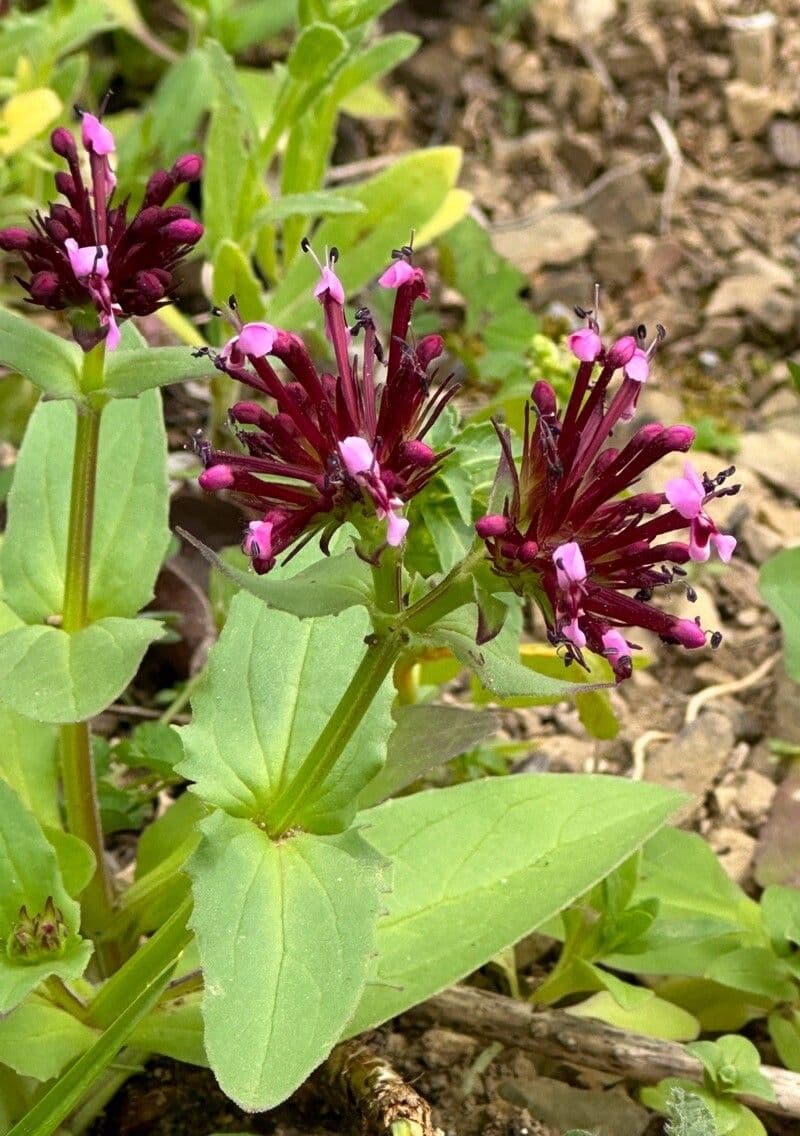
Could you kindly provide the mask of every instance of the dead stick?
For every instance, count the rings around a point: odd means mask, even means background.
[[[623,1031],[596,1020],[579,1017],[560,1010],[536,1010],[528,1004],[505,996],[461,986],[451,988],[409,1011],[407,1017],[428,1025],[444,1026],[482,1039],[544,1054],[573,1065],[589,1067],[643,1083],[654,1083],[666,1077],[681,1077],[700,1082],[703,1078],[702,1064],[677,1044]],[[800,1117],[800,1076],[776,1067],[762,1065],[761,1072],[771,1083],[777,1099],[773,1102],[744,1095],[740,1099],[757,1110],[787,1117]]]
[[[363,1136],[443,1136],[440,1129],[434,1127],[429,1105],[384,1059],[357,1039],[337,1046],[322,1067],[324,1083],[335,1104],[354,1120]]]

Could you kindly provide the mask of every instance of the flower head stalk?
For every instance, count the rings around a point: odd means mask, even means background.
[[[86,161],[81,162],[76,141],[69,129],[57,128],[50,137],[53,151],[67,162],[68,170],[56,173],[55,186],[69,204],[51,204],[47,214],[36,213],[30,230],[16,227],[0,230],[0,248],[20,255],[31,276],[20,280],[32,303],[54,310],[70,309],[74,336],[87,352],[102,339],[111,351],[119,345],[121,321],[132,315],[145,316],[170,301],[176,287],[175,270],[180,260],[201,237],[203,229],[184,206],[164,204],[179,186],[199,178],[203,159],[191,153],[178,159],[169,171],[158,170],[149,178],[141,207],[129,222],[127,201],[113,204],[116,179],[110,160],[116,149],[113,134],[95,115],[83,111],[80,138]],[[88,164],[88,182],[83,174]]]
[[[335,373],[317,368],[300,336],[262,322],[239,324],[236,333],[213,359],[217,367],[270,401],[268,406],[257,402],[238,402],[229,413],[242,448],[239,452],[215,450],[201,437],[196,446],[205,467],[199,482],[207,492],[225,490],[260,515],[247,526],[243,547],[259,574],[271,570],[278,555],[319,533],[324,547],[335,528],[348,518],[369,534],[370,556],[403,543],[409,526],[403,509],[433,476],[447,453],[438,453],[423,439],[457,389],[451,375],[437,384],[429,378],[429,370],[444,348],[440,335],[427,335],[414,344],[408,341],[414,301],[429,298],[423,272],[411,264],[411,248],[400,249],[378,283],[396,291],[389,351],[385,354],[368,308],[357,308],[349,325],[345,316],[345,290],[336,272],[338,253],[333,248],[323,262],[317,261],[321,276],[313,291],[323,310],[326,334],[335,358]],[[357,339],[364,345],[358,355],[353,350]],[[282,365],[282,375],[273,367],[273,359]],[[313,255],[306,241],[303,249]]]
[[[716,498],[738,492],[739,486],[723,486],[733,467],[712,478],[699,475],[687,461],[683,477],[668,481],[663,492],[644,492],[634,489],[643,473],[669,452],[688,452],[695,435],[689,426],[644,425],[619,450],[608,444],[615,426],[631,418],[649,374],[653,355],[664,334],[661,327],[649,347],[644,345],[644,328],[605,347],[594,314],[578,311],[587,324],[572,333],[567,343],[579,363],[575,383],[562,416],[553,390],[546,382],[535,383],[527,410],[522,461],[517,469],[507,433],[498,429],[503,453],[493,495],[497,510],[477,521],[476,530],[484,540],[495,570],[519,593],[532,595],[545,615],[550,641],[564,649],[566,662],[583,662],[584,649],[607,657],[619,682],[631,674],[634,643],[628,638],[633,628],[648,629],[666,642],[696,648],[706,644],[706,632],[694,620],[677,618],[651,603],[654,590],[685,574],[684,563],[707,560],[713,548],[724,562],[731,558],[736,538],[720,532],[705,508]]]

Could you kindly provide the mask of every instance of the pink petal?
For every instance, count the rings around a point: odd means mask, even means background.
[[[342,460],[348,473],[353,476],[371,471],[378,472],[375,456],[372,449],[366,440],[358,436],[351,436],[339,443],[339,449]]]
[[[392,547],[396,547],[400,545],[404,539],[408,530],[410,522],[406,518],[399,516],[391,510],[386,513],[387,527],[387,543]]]
[[[694,621],[685,619],[679,619],[674,622],[670,632],[678,639],[682,646],[692,649],[705,646],[706,642],[706,637],[705,633]]]
[[[339,279],[330,267],[326,266],[322,270],[322,276],[314,291],[314,296],[320,300],[327,292],[336,303],[343,305],[345,301],[345,296],[343,287]]]
[[[690,527],[689,553],[692,560],[696,562],[705,562],[709,560],[711,551],[710,537],[711,533],[707,526],[695,518]]]
[[[567,341],[568,347],[575,357],[582,362],[594,362],[599,356],[602,350],[602,342],[599,334],[590,328],[580,328],[569,335]]]
[[[573,541],[558,547],[553,554],[553,560],[556,566],[559,586],[565,589],[572,583],[583,584],[586,579],[586,568],[584,558],[577,542]]]
[[[79,247],[73,237],[65,240],[65,246],[72,270],[77,279],[84,279],[92,274],[104,278],[108,276],[108,249],[106,245],[94,245]]]
[[[113,314],[110,314],[106,320],[108,330],[105,341],[106,347],[108,351],[115,351],[118,347],[121,341],[121,332]]]
[[[736,538],[728,534],[716,533],[711,536],[710,541],[715,546],[717,553],[722,561],[727,564],[730,561],[737,544]]]
[[[630,656],[631,650],[622,634],[615,629],[610,629],[602,635],[602,642],[605,652],[613,657],[611,660],[612,664],[618,662],[621,658]]]
[[[607,356],[607,361],[608,365],[614,368],[625,367],[632,358],[638,348],[636,340],[631,336],[623,336],[614,343],[610,349]]]
[[[566,624],[561,628],[561,632],[564,637],[578,649],[586,647],[586,637],[579,625],[578,619],[576,616],[570,623]]]
[[[628,362],[624,366],[624,373],[626,377],[634,381],[642,383],[646,381],[649,375],[650,369],[650,363],[647,354],[639,348],[636,348]]]
[[[273,523],[266,521],[255,521],[249,523],[243,543],[243,551],[253,559],[270,560],[272,556],[272,537]]]
[[[686,462],[684,469],[684,477],[667,480],[665,487],[665,495],[667,500],[684,519],[694,519],[701,513],[705,492],[702,483],[690,463]]]
[[[82,117],[82,137],[83,145],[88,149],[99,155],[106,155],[115,151],[115,141],[113,135],[109,129],[103,125],[95,115],[85,112]]]
[[[414,276],[415,269],[405,260],[399,259],[393,262],[383,273],[379,278],[378,283],[380,286],[388,289],[397,288],[406,283]]]
[[[238,349],[242,354],[255,357],[259,357],[269,354],[273,347],[277,334],[277,329],[269,324],[261,322],[252,322],[244,325],[236,338]]]

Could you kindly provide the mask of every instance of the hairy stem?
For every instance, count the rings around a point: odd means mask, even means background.
[[[61,728],[61,766],[67,825],[68,830],[87,844],[95,856],[95,871],[82,896],[83,928],[95,940],[113,915],[113,893],[105,862],[102,830],[98,805],[88,722],[65,723]],[[68,526],[62,625],[64,632],[75,633],[87,626],[92,539],[99,444],[100,412],[87,406],[78,407]],[[103,349],[101,345],[85,356],[82,385],[88,390],[96,388],[98,375],[102,376]],[[97,961],[102,974],[108,974],[119,961],[111,943],[97,947]]]

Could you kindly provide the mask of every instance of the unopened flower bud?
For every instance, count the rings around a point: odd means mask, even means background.
[[[399,450],[400,457],[413,465],[425,468],[431,465],[436,459],[436,452],[426,443],[417,439],[412,439],[402,443]]]
[[[77,162],[77,149],[73,135],[69,130],[63,127],[59,127],[52,132],[50,140],[53,151],[58,155],[71,162]]]
[[[173,179],[177,182],[191,182],[199,179],[203,168],[203,159],[197,154],[189,153],[177,159],[173,165],[170,172]]]
[[[624,336],[616,341],[609,350],[607,356],[607,365],[616,369],[624,366],[629,363],[637,349],[637,340],[632,336]]]
[[[10,227],[5,229],[0,229],[0,249],[7,251],[23,251],[28,247],[31,238],[29,232],[19,227]]]
[[[226,464],[219,464],[210,467],[201,474],[198,479],[201,488],[208,492],[214,492],[232,487],[234,483],[234,475],[230,466]]]
[[[483,539],[488,539],[505,536],[508,533],[510,525],[508,518],[500,514],[491,514],[479,519],[475,524],[475,529],[478,535]]]
[[[203,234],[203,226],[197,222],[189,219],[184,219],[175,221],[168,225],[164,232],[165,237],[169,240],[182,244],[193,244],[197,242]]]

